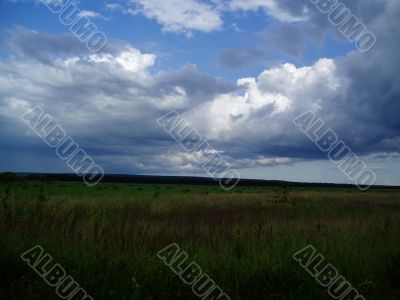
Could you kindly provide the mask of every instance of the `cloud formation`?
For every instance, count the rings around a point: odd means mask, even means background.
[[[350,52],[343,57],[321,58],[306,67],[285,63],[232,83],[201,72],[193,65],[186,65],[177,70],[156,72],[152,69],[158,59],[154,54],[142,52],[126,42],[111,41],[101,52],[93,55],[70,35],[51,35],[19,27],[8,30],[7,37],[2,43],[2,49],[8,56],[0,58],[0,146],[2,153],[33,153],[47,162],[48,152],[18,118],[23,112],[38,105],[51,115],[108,171],[123,169],[139,173],[164,173],[200,172],[188,155],[158,127],[156,120],[171,110],[177,111],[237,168],[294,164],[299,161],[324,158],[317,148],[293,126],[292,120],[312,108],[358,155],[368,155],[377,159],[384,157],[397,158],[400,144],[400,82],[397,75],[400,64],[398,49],[400,38],[400,22],[396,16],[400,13],[400,4],[390,1],[370,1],[362,10],[355,4],[349,3],[377,35],[379,44],[369,53]],[[258,54],[245,49],[242,54],[230,49],[221,57],[221,63],[234,67],[243,61],[250,60]],[[199,22],[189,28],[183,19],[176,18],[174,25],[152,13],[154,18],[172,31],[209,30]],[[305,2],[283,1],[277,6],[291,16],[303,17]],[[318,15],[306,10],[311,27],[322,24],[315,36],[331,34],[331,27]],[[202,3],[195,14],[200,18],[203,11],[213,20],[219,19]],[[140,6],[157,10],[170,9],[151,1]],[[248,0],[248,9],[259,2]],[[297,33],[289,30],[288,37]],[[296,50],[288,48],[295,56]],[[282,40],[282,47],[289,41]]]
[[[305,9],[299,13],[294,15],[288,10],[280,7],[280,1],[274,0],[232,0],[224,2],[225,8],[230,11],[255,11],[262,10],[267,14],[280,21],[285,22],[295,22],[307,20],[307,14]]]
[[[282,22],[294,22],[303,21],[307,19],[306,11],[303,11],[302,15],[292,15],[289,11],[280,8],[277,0],[216,0],[212,1],[194,0],[128,0],[123,5],[118,3],[110,3],[106,4],[106,8],[111,11],[119,10],[126,14],[134,16],[140,14],[150,19],[156,20],[162,27],[163,32],[168,32],[183,33],[191,36],[194,31],[209,33],[209,32],[221,30],[224,24],[224,17],[225,13],[243,11],[241,12],[260,11]]]
[[[188,0],[184,1],[176,0],[130,0],[129,2],[134,5],[124,11],[133,15],[142,14],[148,18],[154,19],[161,24],[164,31],[169,32],[182,32],[189,34],[193,31],[209,32],[219,30],[223,23],[219,14],[214,8],[214,6],[205,2],[194,0]]]

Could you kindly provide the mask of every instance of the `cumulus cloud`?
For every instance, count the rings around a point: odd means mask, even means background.
[[[279,21],[285,23],[303,21],[307,19],[306,9],[299,15],[293,15],[287,10],[281,8],[277,0],[216,0],[212,1],[196,0],[129,0],[123,5],[116,3],[110,3],[106,4],[106,8],[111,11],[119,10],[126,14],[134,16],[141,14],[150,19],[156,20],[162,27],[163,31],[168,32],[183,33],[189,36],[195,31],[208,33],[213,31],[217,31],[223,28],[223,23],[224,14],[230,12],[245,11],[261,11]],[[234,28],[238,29],[236,23]]]
[[[101,13],[90,10],[83,10],[79,12],[78,16],[81,17],[93,18],[97,18],[105,20],[109,20],[110,19],[106,17],[101,14]]]
[[[307,14],[305,8],[300,14],[296,15],[292,15],[289,11],[284,9],[279,6],[280,1],[272,0],[232,0],[225,2],[225,9],[232,11],[238,11],[236,10],[247,11],[254,11],[261,10],[265,12],[269,15],[280,21],[285,22],[292,22],[303,21],[307,19]]]
[[[41,107],[52,116],[90,153],[99,161],[110,168],[116,167],[120,163],[142,172],[181,171],[199,172],[200,170],[189,156],[182,151],[156,124],[156,119],[169,110],[180,110],[183,114],[206,102],[212,102],[215,97],[232,92],[235,87],[221,80],[199,73],[195,67],[190,65],[173,72],[161,72],[153,75],[149,71],[156,57],[130,47],[124,47],[118,52],[113,53],[87,54],[64,51],[65,57],[56,59],[50,64],[37,59],[36,55],[28,58],[26,53],[16,59],[11,58],[0,63],[0,91],[2,122],[6,124],[1,126],[2,136],[6,137],[13,136],[0,142],[4,151],[12,145],[24,144],[28,149],[40,148],[40,142],[20,120],[20,115],[37,106]],[[25,30],[24,36],[28,36],[30,40],[35,39],[42,40],[39,33]],[[10,33],[19,34],[25,29],[20,28]],[[258,158],[255,161],[265,165],[265,160]],[[247,157],[247,162],[253,166],[254,161]],[[70,41],[66,36],[65,44]],[[245,165],[246,159],[239,164]],[[46,48],[51,52],[52,48]]]
[[[163,30],[169,32],[183,32],[189,34],[193,31],[209,32],[220,29],[222,25],[222,21],[218,12],[214,9],[213,5],[197,0],[187,0],[183,1],[179,0],[131,0],[130,3],[134,5],[134,8],[127,10],[127,12],[134,15],[140,13],[151,19],[154,19],[163,26]]]
[[[400,38],[399,3],[386,1],[380,14],[361,12],[378,38],[378,45],[368,53],[351,52],[344,57],[334,58],[322,58],[307,66],[298,66],[288,63],[264,70],[259,75],[240,78],[233,84],[200,72],[193,64],[173,71],[154,72],[152,68],[157,59],[154,54],[144,53],[127,43],[111,41],[100,53],[93,55],[79,45],[73,37],[49,35],[19,27],[8,31],[8,37],[3,43],[3,48],[9,55],[0,59],[0,148],[2,153],[24,150],[47,157],[48,151],[19,120],[21,112],[39,105],[56,119],[107,170],[126,168],[134,172],[195,172],[196,168],[189,156],[157,125],[156,120],[169,111],[176,110],[236,167],[241,168],[295,163],[304,159],[319,159],[325,157],[292,123],[293,119],[311,109],[333,129],[358,155],[387,153],[395,159],[400,145],[400,83],[397,75],[400,64],[397,48]],[[293,15],[301,15],[302,5],[292,3],[286,9]],[[280,7],[288,2],[282,1]]]
[[[321,59],[312,66],[299,68],[291,64],[286,64],[265,71],[256,78],[242,78],[236,83],[242,90],[216,97],[213,101],[205,103],[192,114],[192,119],[199,127],[202,123],[207,136],[217,141],[223,141],[235,144],[239,147],[247,145],[261,154],[272,155],[287,151],[292,147],[296,147],[298,133],[292,127],[292,120],[306,109],[312,109],[319,113],[327,101],[337,96],[340,88],[343,84],[337,75],[335,62],[331,59]]]
[[[19,27],[8,32],[9,36],[5,44],[8,49],[13,49],[8,58],[0,61],[0,102],[4,125],[0,129],[4,137],[15,132],[14,140],[22,141],[23,133],[28,134],[29,129],[19,122],[21,114],[36,106],[40,106],[57,120],[67,131],[72,136],[94,153],[104,155],[125,155],[129,150],[132,156],[138,151],[135,145],[142,149],[139,153],[148,153],[146,149],[155,145],[146,146],[145,140],[169,140],[158,126],[156,120],[170,110],[187,111],[206,101],[211,101],[215,96],[230,92],[237,87],[217,78],[200,73],[194,65],[188,65],[175,71],[152,73],[151,69],[156,59],[155,55],[143,53],[129,45],[110,41],[108,46],[99,54],[91,54],[82,49],[77,50],[69,44],[76,41],[68,36],[43,35],[37,32]],[[1,140],[3,150],[9,147],[10,140]],[[25,48],[35,45],[42,51],[30,51]],[[32,135],[28,135],[31,139],[35,140]]]

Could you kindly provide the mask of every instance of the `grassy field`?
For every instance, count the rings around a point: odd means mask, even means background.
[[[232,299],[331,299],[327,293],[291,256],[311,243],[367,299],[400,299],[400,191],[374,190],[362,193],[355,189],[335,189],[239,187],[228,193],[215,186],[103,184],[91,189],[80,183],[48,183],[30,182],[15,184],[9,191],[4,183],[0,185],[1,208],[0,237],[0,299],[59,299],[53,288],[49,287],[20,257],[23,252],[39,244],[95,299],[199,299],[174,273],[157,258],[156,253],[171,243],[178,243]]]

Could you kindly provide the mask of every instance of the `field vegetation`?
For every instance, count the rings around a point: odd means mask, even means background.
[[[194,259],[232,299],[330,299],[327,293],[291,256],[310,243],[351,282],[366,299],[400,299],[400,191],[377,189],[362,193],[355,189],[337,189],[238,187],[227,193],[216,186],[103,184],[90,188],[81,183],[41,182],[4,182],[0,184],[0,299],[59,299],[55,293],[19,256],[34,245],[41,245],[95,299],[198,299],[185,284],[157,258],[156,253],[171,243],[177,243]]]

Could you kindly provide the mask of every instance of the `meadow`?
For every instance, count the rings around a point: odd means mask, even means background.
[[[331,299],[327,293],[291,256],[311,243],[366,299],[400,299],[400,191],[380,189],[361,192],[354,188],[317,188],[237,187],[228,193],[215,186],[136,184],[103,184],[90,188],[81,183],[47,182],[18,182],[11,186],[5,183],[0,184],[0,299],[59,299],[55,292],[19,256],[34,245],[41,245],[95,299],[199,299],[174,273],[157,258],[156,252],[175,242],[233,299]]]

